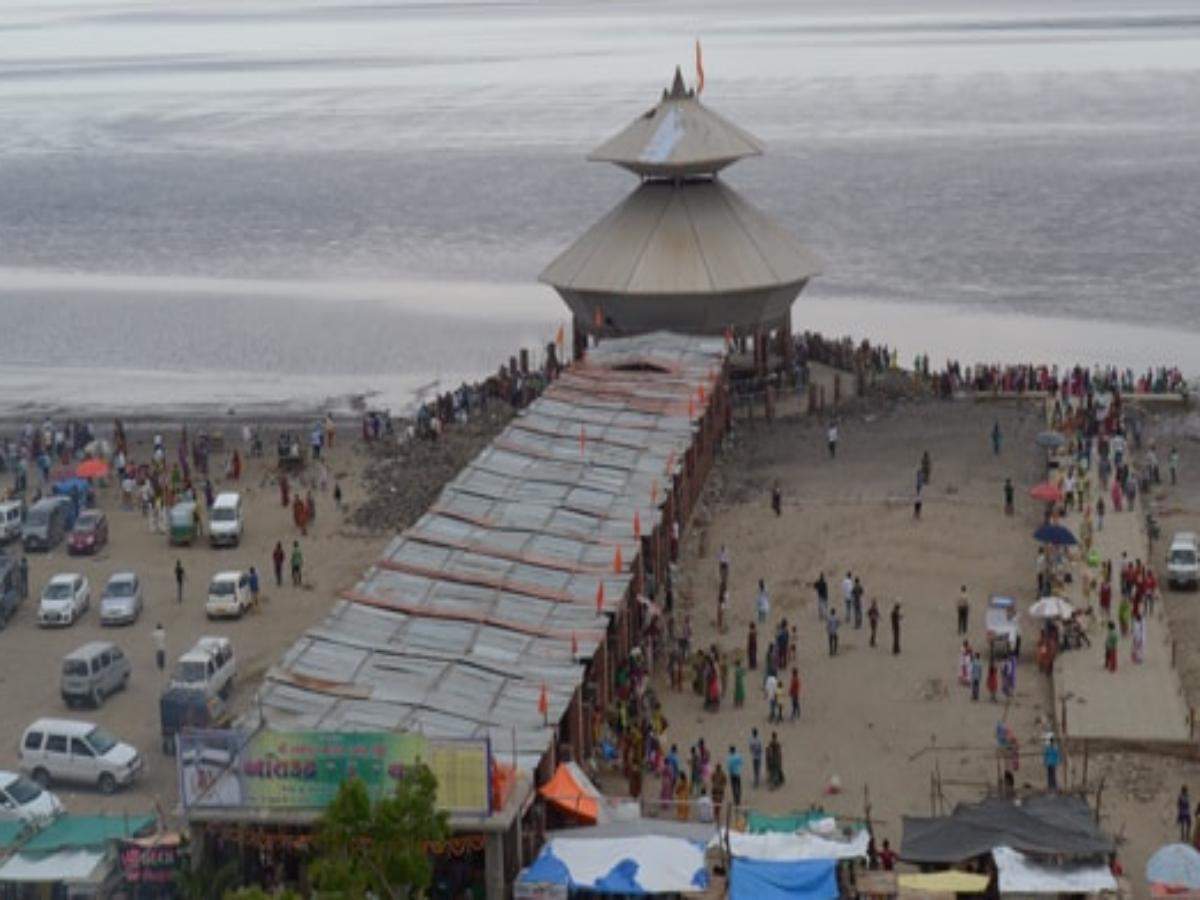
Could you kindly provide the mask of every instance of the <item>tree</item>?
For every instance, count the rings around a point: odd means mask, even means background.
[[[369,894],[394,899],[415,895],[429,886],[432,879],[432,866],[424,847],[425,842],[445,839],[449,833],[447,814],[436,809],[437,781],[427,766],[419,763],[405,769],[393,795],[382,798],[373,804],[366,786],[359,778],[353,778],[344,782],[318,822],[315,840],[315,856],[310,868],[311,880],[316,892],[343,897],[358,898]]]

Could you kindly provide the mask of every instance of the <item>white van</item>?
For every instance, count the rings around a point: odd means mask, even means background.
[[[97,709],[107,696],[127,687],[131,672],[131,665],[119,647],[109,641],[91,641],[72,652],[63,659],[60,691],[66,705],[73,708],[78,703],[89,703]]]
[[[24,508],[23,501],[18,499],[0,503],[0,543],[6,543],[21,537]]]
[[[20,769],[44,787],[54,781],[72,782],[97,786],[103,793],[110,794],[120,785],[129,785],[144,770],[144,761],[134,747],[117,739],[91,722],[47,718],[37,720],[25,730],[20,743]]]
[[[38,825],[46,824],[63,813],[64,808],[56,796],[25,776],[9,771],[0,771],[0,821],[11,822],[23,822]]]
[[[235,492],[227,492],[217,495],[209,513],[209,539],[212,546],[224,545],[235,546],[239,543],[244,529],[243,506],[240,494]]]
[[[236,660],[231,642],[225,637],[205,636],[198,639],[196,643],[180,657],[172,674],[169,686],[201,690],[208,696],[219,696],[226,700],[232,692],[233,681],[236,673]]]
[[[252,601],[249,584],[249,577],[245,572],[229,571],[217,573],[211,580],[205,605],[205,611],[208,618],[229,617],[239,618],[251,607]]]
[[[1169,586],[1196,587],[1200,581],[1200,547],[1199,549],[1195,532],[1178,532],[1173,536],[1166,559]]]

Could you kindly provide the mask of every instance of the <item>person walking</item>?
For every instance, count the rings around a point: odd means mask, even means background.
[[[979,652],[975,652],[972,658],[970,676],[972,700],[977,702],[979,699],[982,676],[982,664],[981,657]]]
[[[773,486],[771,494],[771,506],[776,517],[780,517],[782,512],[782,496],[780,487],[777,480]]]
[[[826,619],[829,656],[837,656],[838,646],[838,634],[839,622],[836,609],[831,609]]]
[[[773,732],[767,749],[768,786],[773,789],[783,786],[785,779],[783,772],[782,748],[777,732]]]
[[[854,586],[852,592],[854,628],[861,629],[863,620],[863,608],[862,599],[864,591],[859,577],[855,577],[854,582]]]
[[[19,575],[20,593],[22,600],[27,600],[29,596],[29,566],[27,557],[23,555],[20,560],[19,565]]]
[[[728,773],[730,788],[735,809],[741,805],[742,791],[742,774],[743,760],[734,745],[730,745],[726,763],[726,769]]]
[[[890,614],[891,627],[893,643],[893,654],[896,655],[900,654],[901,623],[902,617],[900,603],[895,602]]]
[[[285,554],[281,541],[278,540],[272,553],[272,560],[277,587],[282,587],[282,577]]]
[[[836,454],[839,437],[838,425],[836,419],[831,420],[827,430],[827,446],[830,459],[836,458]]]
[[[841,587],[844,606],[844,618],[848,621],[850,620],[853,612],[853,595],[854,581],[851,572],[847,571],[846,575],[842,582]]]
[[[1169,453],[1168,460],[1170,483],[1174,487],[1177,483],[1177,475],[1179,460],[1179,454],[1176,447],[1172,446]]]
[[[876,647],[877,630],[880,618],[880,613],[877,601],[874,597],[867,612],[867,617],[870,631],[869,646]]]
[[[769,615],[770,609],[770,602],[764,579],[760,579],[756,603],[757,611],[757,616],[759,624],[765,624]]]
[[[721,822],[726,789],[728,781],[728,777],[720,761],[717,761],[710,779],[711,787],[711,797],[717,824]]]
[[[960,592],[957,604],[957,634],[963,636],[968,633],[969,601],[966,585],[965,584],[960,587]]]
[[[294,541],[290,561],[292,582],[293,586],[300,586],[302,583],[302,575],[303,555],[298,541]]]
[[[998,682],[998,672],[994,660],[989,660],[986,682],[986,686],[990,697],[990,701],[994,703],[997,702]]]
[[[747,646],[748,668],[753,671],[757,669],[758,643],[758,639],[757,630],[755,622],[751,621],[749,624],[747,640]]]
[[[248,572],[248,578],[253,608],[257,611],[259,606],[260,592],[260,587],[259,576],[255,567],[251,566]]]
[[[1012,483],[1011,477],[1006,477],[1003,490],[1004,496],[1004,510],[1005,514],[1011,516],[1014,512],[1014,487]]]
[[[174,569],[174,574],[177,587],[177,604],[182,604],[183,596],[183,589],[186,575],[181,560],[177,559]]]
[[[818,616],[820,620],[824,619],[827,613],[828,605],[828,585],[823,572],[820,572],[817,579],[812,585],[816,593]]]
[[[164,627],[161,623],[157,623],[152,633],[152,639],[155,650],[156,667],[161,671],[165,670],[166,648],[166,632]]]
[[[994,455],[997,456],[1001,453],[1002,436],[1000,426],[998,420],[994,420],[993,426],[991,432],[991,439]]]
[[[1057,768],[1060,762],[1060,752],[1055,735],[1051,735],[1048,740],[1043,750],[1043,762],[1046,770],[1047,784],[1047,789],[1052,792],[1057,792]]]
[[[1177,809],[1176,820],[1179,827],[1180,843],[1190,843],[1192,822],[1191,806],[1188,786],[1183,785],[1177,799]]]
[[[918,484],[914,497],[913,508],[913,518],[919,520],[920,520],[923,503],[923,485]]]
[[[795,721],[801,717],[800,697],[801,683],[797,668],[793,667],[791,677],[789,688],[789,694],[791,702],[791,721]]]
[[[764,685],[764,695],[768,705],[768,722],[774,722],[776,719],[776,706],[777,676],[771,671],[767,676]],[[771,652],[773,654],[773,646]]]
[[[749,750],[752,763],[753,785],[756,789],[760,786],[761,780],[761,774],[764,748],[760,737],[757,728],[752,728],[749,744]]]

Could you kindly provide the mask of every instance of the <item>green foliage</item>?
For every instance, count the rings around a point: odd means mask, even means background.
[[[302,900],[301,895],[291,890],[284,890],[274,893],[268,893],[258,886],[252,886],[225,892],[223,900]]]
[[[417,894],[429,886],[432,879],[432,864],[423,847],[424,842],[445,839],[449,835],[448,816],[436,808],[437,782],[429,767],[419,764],[407,769],[397,784],[395,793],[372,804],[367,788],[359,778],[345,781],[319,821],[315,841],[315,856],[309,870],[314,889],[320,894],[333,897],[360,898],[370,894],[384,898],[399,898]]]
[[[186,865],[177,873],[177,888],[180,896],[186,900],[219,900],[238,883],[240,876],[240,864],[236,858],[220,865],[212,864],[202,865],[194,871]]]

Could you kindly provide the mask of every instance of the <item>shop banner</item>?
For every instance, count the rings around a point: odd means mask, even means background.
[[[125,881],[132,884],[168,884],[173,882],[180,867],[180,847],[177,841],[166,844],[155,845],[133,841],[121,841],[119,850],[121,867]]]
[[[177,751],[181,798],[185,807],[289,809],[315,809],[327,807],[343,781],[358,776],[376,799],[391,791],[407,767],[419,761],[430,767],[438,781],[438,807],[448,812],[484,815],[490,814],[490,753],[487,739],[433,740],[414,734],[345,732],[285,732],[263,729],[253,733],[236,730],[185,731],[180,734]]]

